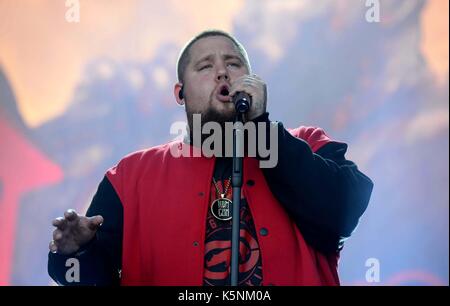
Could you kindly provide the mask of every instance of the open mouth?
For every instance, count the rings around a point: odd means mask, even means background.
[[[230,102],[229,92],[229,87],[225,84],[219,88],[217,96],[218,100],[222,102]]]

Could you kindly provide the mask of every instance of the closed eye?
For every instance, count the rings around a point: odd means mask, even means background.
[[[228,65],[235,67],[240,67],[242,66],[238,63],[228,63]]]
[[[212,66],[211,64],[206,64],[208,65],[205,65],[199,68],[199,71],[209,68],[213,67]]]

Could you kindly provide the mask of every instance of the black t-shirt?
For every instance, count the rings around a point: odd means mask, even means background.
[[[211,191],[210,206],[208,210],[206,229],[205,252],[204,280],[203,284],[207,286],[230,285],[231,236],[231,228],[232,220],[224,221],[215,218],[211,211],[211,203],[220,196],[217,192],[213,182],[211,182]],[[239,281],[239,285],[248,286],[257,286],[262,284],[262,265],[261,254],[253,221],[249,207],[245,198],[241,198],[240,217],[240,238]],[[218,189],[222,194],[229,181],[232,170],[232,158],[216,158],[216,162],[214,174]],[[232,188],[230,182],[226,197],[231,200],[232,198]]]

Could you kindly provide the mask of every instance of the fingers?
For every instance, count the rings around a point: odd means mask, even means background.
[[[57,242],[61,240],[63,236],[63,232],[61,230],[57,229],[53,231],[53,239],[56,243]]]
[[[66,227],[67,223],[66,219],[63,218],[63,217],[59,217],[57,218],[52,221],[52,225],[61,230],[64,230]]]
[[[49,249],[52,253],[56,253],[57,251],[58,250],[54,240],[52,240],[49,244]]]
[[[99,228],[97,227],[100,227],[104,221],[103,217],[100,215],[96,215],[98,216],[89,217],[88,220],[88,225],[91,230],[95,230]]]
[[[229,94],[230,97],[234,96],[237,91],[244,91],[251,95],[253,92],[263,85],[264,85],[264,82],[256,75],[245,75],[235,80],[237,81],[235,81],[232,85],[232,87]]]
[[[72,209],[68,209],[64,214],[65,219],[69,221],[74,221],[79,217],[77,213]]]
[[[63,232],[59,229],[57,229],[53,231],[53,239],[49,244],[49,249],[52,253],[56,253],[58,250],[57,243],[62,241],[63,236]]]
[[[52,221],[52,225],[56,227],[61,230],[63,230],[66,228],[68,221],[74,221],[79,217],[77,213],[74,210],[70,209],[64,213],[64,217],[59,217],[55,219]]]
[[[92,238],[93,230],[98,228],[102,224],[103,220],[102,216],[97,216],[89,218],[83,216],[79,216],[74,210],[70,209],[64,213],[64,217],[59,217],[53,220],[51,224],[57,228],[53,232],[53,238],[49,245],[49,250],[54,253],[59,252],[62,254],[69,254],[75,252],[79,247],[79,242],[84,243],[83,241],[87,241]],[[87,230],[88,226],[91,231]]]

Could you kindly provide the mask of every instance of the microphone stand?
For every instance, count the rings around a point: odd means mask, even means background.
[[[233,131],[233,163],[231,183],[232,183],[232,227],[231,250],[231,286],[238,286],[239,280],[238,281],[239,271],[239,262],[240,226],[240,210],[241,190],[243,178],[244,133],[243,124],[243,115],[249,110],[249,102],[245,97],[238,100],[236,104],[236,112],[235,127]]]

